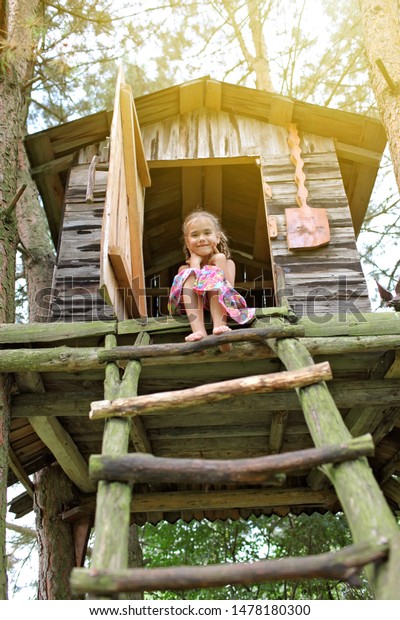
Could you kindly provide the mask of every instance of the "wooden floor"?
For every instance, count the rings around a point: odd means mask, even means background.
[[[148,329],[153,344],[182,343],[188,326],[171,320],[152,320],[144,327],[134,320],[121,323],[76,324],[39,326],[35,334],[31,326],[10,326],[0,333],[4,359],[0,371],[14,372],[18,389],[12,397],[11,454],[15,463],[9,474],[9,484],[31,474],[54,461],[57,448],[41,430],[37,435],[37,421],[59,425],[87,463],[91,454],[101,454],[103,420],[89,420],[91,402],[104,399],[104,364],[97,362],[96,355],[104,346],[104,337],[107,332],[117,332],[117,345],[133,345],[138,332]],[[371,433],[376,447],[375,455],[368,460],[392,510],[397,513],[400,503],[400,366],[398,362],[400,343],[400,314],[383,312],[344,319],[336,316],[322,326],[304,318],[298,323],[304,327],[304,336],[300,338],[316,362],[329,361],[334,376],[328,387],[353,437]],[[239,459],[311,448],[313,444],[295,390],[242,396],[203,406],[140,416],[141,438],[135,448],[163,457],[192,457],[208,459]],[[132,516],[136,523],[200,519],[247,518],[251,515],[335,511],[340,510],[340,505],[328,480],[321,472],[307,470],[288,472],[280,486],[256,485],[230,485],[224,488],[201,485],[135,485],[133,489]],[[143,359],[138,394],[182,389],[229,379],[281,371],[285,369],[265,342],[249,343],[234,343],[230,353],[222,353],[215,347],[199,353]],[[94,511],[95,493],[81,492],[79,505],[66,510],[66,517],[74,518],[84,511]],[[27,494],[12,503],[11,509],[20,516],[31,509],[31,497]]]

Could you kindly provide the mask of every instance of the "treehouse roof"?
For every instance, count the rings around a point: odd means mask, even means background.
[[[150,126],[160,123],[166,125],[178,116],[204,110],[215,116],[219,113],[228,115],[234,125],[237,117],[283,127],[294,122],[300,132],[333,139],[356,234],[358,234],[370,199],[386,140],[385,130],[378,119],[303,102],[276,94],[221,82],[206,77],[148,94],[135,99],[138,121],[143,134]],[[43,200],[53,238],[57,245],[61,224],[64,193],[68,171],[73,163],[78,150],[103,141],[110,135],[112,111],[102,111],[91,115],[27,136],[26,145],[32,168],[31,172],[37,184]],[[160,162],[176,157],[176,153],[169,154],[174,135],[155,147],[153,139],[145,148],[145,155],[150,167],[159,167]],[[202,139],[206,140],[211,127],[199,124],[197,138],[199,145],[192,149],[198,159],[203,160],[200,144]],[[258,156],[258,152],[248,152],[249,156]],[[238,135],[238,142],[244,136]]]

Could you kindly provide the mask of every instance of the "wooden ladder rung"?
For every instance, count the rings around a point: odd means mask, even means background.
[[[136,483],[181,483],[196,484],[265,483],[278,484],[283,482],[282,473],[290,471],[313,467],[328,463],[338,463],[356,459],[362,456],[372,456],[374,452],[374,444],[371,434],[352,439],[345,443],[260,457],[230,460],[217,460],[193,458],[172,458],[158,457],[148,454],[133,453],[120,456],[106,455],[91,455],[89,463],[89,471],[92,481],[124,481]]]
[[[375,543],[359,543],[341,549],[337,551],[304,557],[296,557],[271,560],[262,560],[249,563],[225,564],[202,566],[185,566],[168,568],[107,570],[74,568],[70,580],[72,590],[78,594],[88,593],[103,595],[111,595],[124,592],[136,592],[162,590],[176,590],[215,587],[230,584],[250,584],[289,579],[321,578],[345,580],[359,584],[358,574],[367,563],[380,561],[388,556],[389,543],[379,545]]]
[[[202,385],[197,387],[180,390],[176,390],[125,398],[118,398],[114,400],[95,401],[91,405],[91,410],[89,415],[91,419],[98,419],[116,416],[124,417],[188,407],[195,405],[224,400],[238,395],[260,393],[268,393],[280,390],[288,390],[306,386],[331,379],[332,375],[330,366],[328,362],[323,362],[318,364],[310,365],[294,371],[286,371],[246,377]]]

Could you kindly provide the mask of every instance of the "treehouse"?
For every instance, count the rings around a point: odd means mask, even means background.
[[[128,494],[128,522],[145,523],[247,518],[251,515],[346,511],[355,543],[380,542],[364,563],[388,557],[390,547],[380,544],[398,536],[394,517],[400,506],[399,316],[394,312],[372,313],[356,243],[372,191],[386,140],[382,124],[374,119],[204,78],[135,98],[120,73],[113,111],[100,112],[26,137],[26,147],[57,251],[48,324],[2,326],[2,372],[15,373],[16,389],[11,401],[12,415],[9,484],[21,480],[27,491],[10,504],[17,517],[32,509],[32,473],[57,461],[79,490],[79,501],[63,509],[62,519],[86,526],[86,536],[76,536],[77,564],[81,566],[88,532],[93,525],[109,539],[109,550],[125,546],[114,536],[116,513],[106,525],[103,491],[111,481],[119,481],[116,493]],[[193,343],[183,342],[190,329],[186,317],[168,317],[167,300],[171,281],[183,259],[181,229],[183,218],[200,204],[220,217],[236,264],[236,287],[256,311],[256,320],[244,328],[232,325],[232,332]],[[79,591],[115,593],[118,587],[82,582],[79,570],[73,585]],[[98,570],[109,566],[99,550],[93,561]],[[124,421],[123,441],[113,426]],[[222,354],[219,344],[231,341],[231,350]]]

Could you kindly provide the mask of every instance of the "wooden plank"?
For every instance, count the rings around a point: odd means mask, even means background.
[[[151,187],[151,179],[149,169],[146,158],[138,119],[135,104],[134,106],[134,102],[132,108],[133,113],[134,125],[135,147],[137,159],[137,163],[138,171],[142,187]],[[132,102],[133,100],[133,94],[132,96]]]
[[[280,125],[285,127],[292,122],[293,113],[294,107],[294,101],[286,97],[274,94],[271,98],[270,113],[269,111],[268,122],[273,124]]]
[[[125,170],[126,189],[128,200],[128,219],[130,234],[130,247],[132,280],[135,302],[139,312],[139,316],[147,316],[147,310],[145,294],[145,281],[142,245],[143,231],[143,191],[137,171],[137,163],[135,137],[134,114],[134,104],[131,89],[125,84],[121,85],[120,100],[123,146],[123,155]]]
[[[204,105],[204,84],[203,80],[196,80],[182,85],[179,88],[179,110],[180,114],[184,114],[200,108]]]
[[[75,153],[72,153],[56,159],[52,159],[46,162],[39,164],[33,168],[30,169],[30,174],[34,177],[41,175],[45,176],[50,175],[54,175],[69,169],[71,167],[75,157]]]
[[[203,166],[198,166],[196,167],[183,167],[181,172],[182,186],[182,221],[184,221],[187,215],[197,208],[203,205]]]
[[[124,292],[123,299],[130,315],[136,316],[140,313],[137,304],[137,297],[131,287],[130,273],[130,269],[126,263],[124,252],[118,247],[112,245],[109,249],[109,258],[115,275],[119,285]]]
[[[209,109],[220,111],[221,107],[222,89],[221,83],[215,80],[207,79],[205,86],[205,106]]]
[[[203,510],[239,508],[255,508],[281,506],[312,506],[323,507],[328,505],[337,498],[332,490],[313,491],[308,488],[282,489],[278,488],[266,489],[246,489],[226,491],[184,492],[156,492],[143,494],[133,493],[131,508],[131,513],[160,511],[164,512],[199,509]]]
[[[9,453],[8,458],[9,466],[18,480],[25,488],[29,496],[33,498],[34,492],[34,486],[17,456],[14,450],[9,445]]]
[[[166,159],[162,160],[148,160],[148,164],[150,169],[178,167],[187,168],[198,168],[200,164],[206,166],[220,166],[236,164],[239,165],[244,165],[259,164],[259,157],[252,155],[242,155],[244,156],[210,157],[202,157],[199,163],[199,159],[178,159],[170,160]]]
[[[58,173],[44,176],[37,176],[36,181],[39,191],[42,197],[51,234],[55,247],[57,247],[61,228],[62,214],[64,202],[64,188]],[[44,163],[48,163],[56,158],[49,135],[42,133],[39,138],[30,144],[30,154],[35,158],[35,166]]]
[[[260,182],[260,195],[257,207],[257,214],[255,224],[253,254],[253,259],[267,263],[271,261],[269,234],[267,227],[267,211],[265,202],[272,197],[272,192],[270,189],[269,185],[264,182],[261,175]]]
[[[364,164],[368,166],[372,166],[375,169],[379,168],[382,157],[382,153],[352,145],[343,142],[335,141],[336,150],[338,157],[351,160],[355,162]]]
[[[272,420],[270,429],[269,446],[269,454],[278,454],[281,449],[286,426],[288,417],[288,411],[276,411],[273,413]]]
[[[139,416],[137,416],[131,420],[131,428],[130,435],[132,443],[136,451],[142,453],[152,454],[153,450],[152,451],[151,443],[145,429],[143,422]]]
[[[221,220],[222,214],[222,204],[223,200],[222,191],[222,166],[206,166],[203,168],[204,180],[204,206],[217,216],[219,220]]]
[[[123,142],[120,109],[120,87],[123,81],[123,73],[121,68],[118,75],[114,104],[114,109],[111,129],[110,144],[110,157],[106,196],[103,215],[100,258],[100,268],[99,291],[106,303],[113,307],[116,316],[120,319],[128,318],[126,306],[118,289],[118,283],[108,258],[108,250],[110,245],[117,245],[123,247],[129,258],[128,263],[130,265],[130,250],[129,227],[127,223],[126,202],[126,193],[123,156]]]
[[[70,324],[54,323],[49,324],[45,323],[5,324],[0,324],[0,344],[24,344],[38,342],[52,342],[90,337],[100,337],[110,333],[116,333],[117,329],[117,325],[114,320],[108,323],[100,322],[97,323],[75,322]]]

